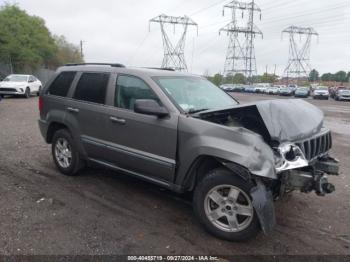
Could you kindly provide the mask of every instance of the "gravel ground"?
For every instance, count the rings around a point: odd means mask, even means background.
[[[333,153],[342,163],[341,176],[329,178],[336,186],[336,193],[320,198],[313,193],[308,195],[296,193],[276,203],[277,225],[273,233],[267,236],[260,234],[255,238],[245,243],[231,243],[217,239],[206,233],[195,220],[190,203],[188,199],[147,183],[116,173],[102,169],[85,170],[79,177],[65,177],[56,170],[51,157],[50,146],[45,144],[38,130],[37,121],[38,116],[37,99],[6,98],[0,104],[0,254],[6,255],[23,254],[40,254],[44,255],[61,254],[75,255],[80,254],[205,254],[227,255],[238,254],[350,254],[350,179],[348,175],[350,168],[350,103],[308,100],[325,111],[327,125],[333,129],[334,143]],[[256,100],[277,98],[269,96],[246,94],[232,94],[243,103]]]

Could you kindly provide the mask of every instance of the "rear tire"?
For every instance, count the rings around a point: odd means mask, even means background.
[[[233,241],[244,241],[253,238],[260,230],[260,226],[258,218],[252,203],[250,191],[254,185],[250,182],[246,182],[232,172],[224,168],[217,168],[208,173],[198,184],[195,189],[193,201],[194,212],[198,219],[208,232],[222,239]]]
[[[80,157],[79,153],[73,139],[71,135],[67,129],[61,129],[56,131],[53,137],[52,144],[52,153],[53,159],[57,167],[61,173],[68,176],[72,176],[77,175],[78,171],[83,168],[84,164]]]

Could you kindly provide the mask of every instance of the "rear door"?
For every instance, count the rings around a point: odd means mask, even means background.
[[[66,112],[67,110],[66,118],[66,122],[69,122],[73,129],[82,144],[87,157],[99,160],[103,160],[105,146],[103,142],[105,138],[106,106],[105,107],[106,94],[110,77],[110,73],[100,72],[82,72],[80,76],[75,88],[72,90],[70,95],[72,98],[67,101]]]
[[[177,136],[178,115],[174,112],[170,112],[169,116],[164,118],[159,118],[155,116],[145,115],[134,112],[134,104],[137,99],[151,99],[155,100],[160,104],[164,105],[161,100],[156,94],[150,85],[140,78],[132,75],[119,75],[116,81],[113,94],[114,98],[113,105],[108,107],[107,131],[108,152],[107,156],[109,161],[121,168],[154,178],[168,182],[172,181],[174,177],[176,162]]]

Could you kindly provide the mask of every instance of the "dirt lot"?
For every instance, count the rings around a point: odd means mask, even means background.
[[[87,170],[80,176],[72,178],[64,176],[58,173],[51,158],[50,146],[44,143],[37,126],[38,111],[36,99],[5,98],[0,105],[0,254],[184,254],[215,254],[219,255],[240,254],[350,254],[350,108],[350,104],[332,101],[310,101],[321,108],[326,114],[326,124],[333,128],[334,142],[334,155],[342,161],[341,175],[330,179],[336,186],[336,193],[325,197],[319,197],[312,193],[308,195],[297,193],[276,203],[277,226],[274,232],[267,236],[261,234],[247,243],[232,243],[219,240],[207,234],[196,222],[189,200],[155,186],[115,173],[101,169]],[[261,95],[240,94],[232,94],[242,102],[275,98]]]

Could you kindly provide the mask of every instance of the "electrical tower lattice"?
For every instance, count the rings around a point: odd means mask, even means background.
[[[310,27],[307,28],[294,26],[291,26],[282,31],[282,37],[284,33],[285,34],[289,34],[289,57],[288,64],[284,72],[284,76],[288,78],[295,78],[299,79],[304,77],[308,77],[311,70],[310,60],[310,56],[311,40],[313,35],[318,37],[318,33],[314,29]],[[301,43],[298,46],[297,39],[298,35]]]
[[[185,53],[184,55],[186,37],[188,26],[197,26],[197,35],[198,33],[198,25],[193,20],[186,16],[182,17],[178,17],[168,16],[163,14],[150,20],[150,24],[153,23],[159,23],[161,28],[164,52],[164,56],[163,61],[161,67],[164,68],[170,68],[174,69],[178,71],[187,71],[187,65],[185,59]],[[174,33],[175,31],[175,26],[179,25],[183,25],[183,31],[180,38],[175,46],[173,44],[170,39],[166,30],[166,24],[172,24],[174,27]]]
[[[263,35],[259,28],[254,23],[254,16],[255,12],[260,13],[260,20],[261,18],[261,10],[254,2],[246,3],[237,1],[233,1],[223,7],[223,16],[225,9],[231,9],[232,21],[224,27],[220,29],[219,33],[226,32],[229,37],[229,42],[224,69],[224,76],[240,73],[247,77],[251,81],[253,74],[254,76],[257,72],[254,44],[254,39],[256,35]],[[246,26],[239,26],[237,19],[237,11],[242,10],[242,20],[244,16],[244,12],[248,12],[249,14],[248,22]]]

